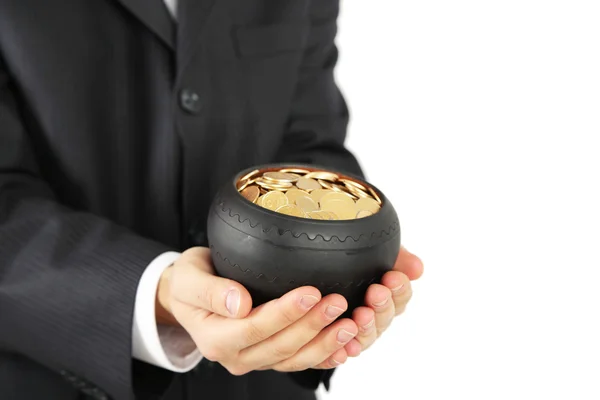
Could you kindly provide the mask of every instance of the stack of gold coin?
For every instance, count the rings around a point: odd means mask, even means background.
[[[319,170],[311,171],[300,168],[284,168],[277,170],[255,170],[242,177],[237,183],[237,189],[247,200],[267,209],[287,215],[305,218],[323,220],[349,220],[367,217],[379,212],[382,202],[377,193],[369,186],[356,180],[327,171]]]

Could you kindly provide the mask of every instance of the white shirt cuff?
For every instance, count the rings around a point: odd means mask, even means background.
[[[137,290],[134,311],[132,345],[132,356],[137,359],[156,366],[175,372],[186,372],[194,368],[201,361],[202,356],[191,338],[183,328],[172,326],[157,325],[155,314],[155,305],[156,293],[162,273],[181,255],[176,252],[166,252],[155,258],[148,266],[141,277]]]

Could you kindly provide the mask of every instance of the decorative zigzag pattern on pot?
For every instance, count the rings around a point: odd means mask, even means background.
[[[281,229],[274,225],[272,225],[265,227],[259,222],[254,223],[247,217],[243,219],[239,213],[233,211],[230,207],[226,207],[225,203],[221,198],[215,203],[217,211],[219,211],[232,219],[235,218],[241,224],[247,223],[250,228],[254,229],[261,227],[262,232],[267,234],[274,231],[281,236],[288,233],[297,239],[304,235],[308,238],[306,239],[313,241],[319,237],[325,242],[329,242],[335,238],[338,241],[344,243],[346,240],[351,239],[355,242],[360,242],[363,238],[366,240],[371,240],[374,238],[380,238],[384,235],[389,236],[397,231],[399,223],[398,219],[395,219],[390,225],[387,230],[384,229],[379,232],[372,232],[371,235],[362,233],[356,238],[350,235],[342,239],[335,235],[333,235],[328,239],[321,234],[317,234],[312,237],[306,232],[297,233],[287,229]]]

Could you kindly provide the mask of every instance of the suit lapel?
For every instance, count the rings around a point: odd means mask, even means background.
[[[209,17],[219,0],[178,0],[178,26],[177,35],[178,39],[177,48],[177,62],[180,67],[185,67],[188,62],[195,52],[202,35],[203,30]]]
[[[175,39],[176,31],[175,24],[170,15],[163,1],[164,0],[117,0],[127,9],[142,22],[168,46],[172,49],[175,49]]]

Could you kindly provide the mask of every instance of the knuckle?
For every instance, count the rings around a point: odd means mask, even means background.
[[[316,313],[310,316],[306,320],[306,325],[307,329],[313,333],[318,333],[322,331],[324,327],[328,325],[331,321],[327,319],[324,313]]]
[[[251,371],[247,368],[241,365],[234,365],[230,366],[225,366],[229,373],[235,376],[241,376],[246,374],[250,372]]]
[[[385,332],[386,332],[391,324],[392,323],[383,323],[378,329],[378,337],[379,337]]]
[[[203,286],[198,289],[198,293],[197,295],[198,299],[200,302],[200,304],[206,307],[210,310],[214,310],[213,303],[213,298],[212,293],[209,287]]]
[[[411,286],[409,285],[407,289],[405,295],[407,303],[411,299],[413,295],[413,291]]]
[[[280,360],[284,360],[289,358],[293,356],[296,352],[295,350],[289,347],[273,346],[272,349],[273,356]]]
[[[266,337],[265,333],[254,323],[253,319],[249,318],[251,319],[247,319],[247,326],[245,332],[246,343],[257,343],[263,341]]]
[[[325,342],[322,346],[321,355],[326,357],[332,354],[344,346],[344,344],[340,344],[335,336],[334,336],[325,341]]]
[[[288,325],[292,324],[298,320],[298,316],[296,310],[292,305],[284,303],[280,301],[277,301],[278,310],[281,318],[282,322]]]
[[[199,350],[203,357],[211,361],[216,362],[222,360],[223,360],[225,355],[223,351],[217,347],[213,345],[207,345],[209,346],[203,345],[205,346],[199,347]]]
[[[406,309],[406,304],[405,304],[396,308],[396,310],[395,315],[398,316],[404,313]]]
[[[413,289],[412,291],[412,286],[410,283],[410,281],[406,281],[408,282],[404,284],[404,289],[400,294],[401,297],[409,299],[412,295]]]
[[[375,341],[376,337],[376,332],[374,332],[374,334],[367,338],[358,338],[358,340],[361,345],[361,351],[364,351],[371,347]]]
[[[283,372],[293,372],[302,371],[308,368],[308,367],[296,361],[289,361],[291,362],[282,363],[278,369],[279,370]]]
[[[400,293],[395,295],[394,298],[402,302],[407,302],[412,298],[413,292],[411,285],[408,283],[409,284],[405,284],[405,289]]]
[[[366,344],[362,346],[361,351],[362,352],[366,351],[367,350],[372,346],[374,342],[372,342],[367,344]]]

